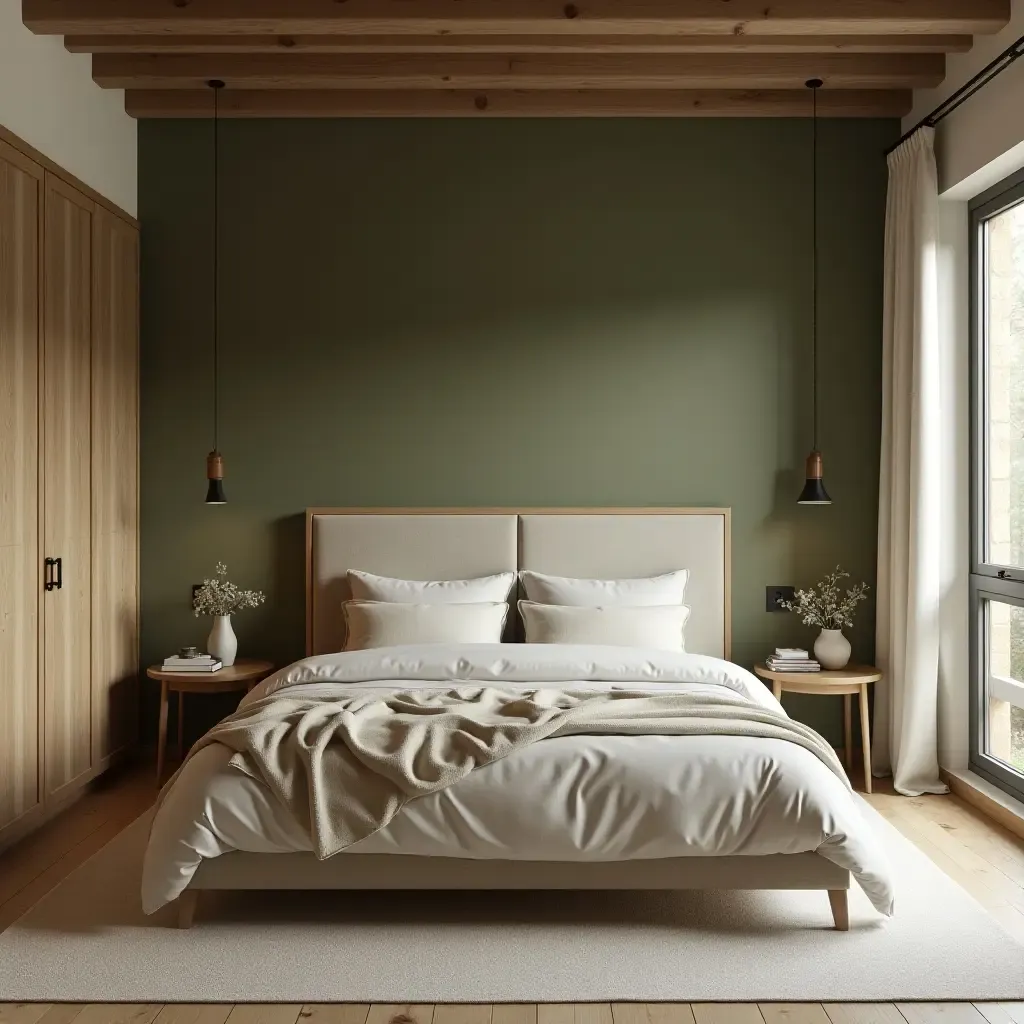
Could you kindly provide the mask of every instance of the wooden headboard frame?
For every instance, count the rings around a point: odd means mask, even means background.
[[[672,507],[642,508],[638,507],[584,508],[432,507],[315,507],[306,509],[306,653],[313,653],[315,584],[314,561],[314,518],[320,516],[387,516],[392,515],[415,516],[419,515],[440,516],[554,516],[721,516],[723,520],[724,544],[724,573],[723,586],[724,608],[724,656],[727,660],[731,655],[732,624],[731,619],[731,509],[723,507]]]

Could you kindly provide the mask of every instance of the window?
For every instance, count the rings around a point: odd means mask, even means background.
[[[1024,175],[1018,175],[984,194],[971,206],[973,362],[971,624],[971,767],[1012,794],[1024,798]]]

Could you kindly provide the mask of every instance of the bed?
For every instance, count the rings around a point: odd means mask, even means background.
[[[232,768],[229,751],[213,743],[196,752],[164,789],[153,824],[143,870],[143,906],[148,912],[177,899],[179,927],[191,926],[200,891],[228,889],[808,889],[827,891],[835,928],[849,928],[847,893],[854,875],[880,914],[893,912],[887,865],[847,783],[797,744],[747,736],[566,735],[548,739],[475,771],[445,790],[409,803],[383,828],[335,856],[317,859],[308,836],[260,782]],[[781,706],[756,678],[730,662],[730,515],[728,509],[668,509],[561,510],[309,509],[306,516],[306,658],[262,682],[242,703],[294,696],[327,700],[340,693],[409,690],[457,678],[513,688],[565,684],[595,692],[641,687],[646,692],[722,693],[785,720]],[[526,569],[569,577],[623,578],[648,576],[688,568],[686,654],[672,655],[632,648],[521,644],[515,614],[501,645],[441,645],[344,655],[343,602],[350,598],[349,569],[413,580],[470,578]]]

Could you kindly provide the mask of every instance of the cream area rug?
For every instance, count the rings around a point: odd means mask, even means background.
[[[1024,947],[1017,945],[981,907],[865,803],[864,813],[887,847],[896,878],[896,917],[881,920],[856,888],[851,893],[852,931],[834,932],[825,893],[782,892],[390,893],[208,893],[190,932],[173,928],[173,907],[146,919],[139,906],[139,874],[149,817],[137,820],[0,936],[0,1001],[150,1002],[201,1001],[434,1003],[438,1002],[1019,1000],[1024,998]]]

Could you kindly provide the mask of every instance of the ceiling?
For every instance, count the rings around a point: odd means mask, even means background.
[[[94,80],[105,88],[124,89],[126,110],[136,117],[208,117],[214,109],[210,78],[227,82],[219,97],[221,117],[376,116],[802,116],[811,113],[806,80],[820,77],[819,112],[826,117],[901,117],[911,109],[912,89],[935,87],[945,77],[945,54],[969,50],[975,35],[995,33],[1010,20],[1009,0],[498,0],[23,0],[24,23],[35,33],[61,35],[70,51],[92,54]]]

